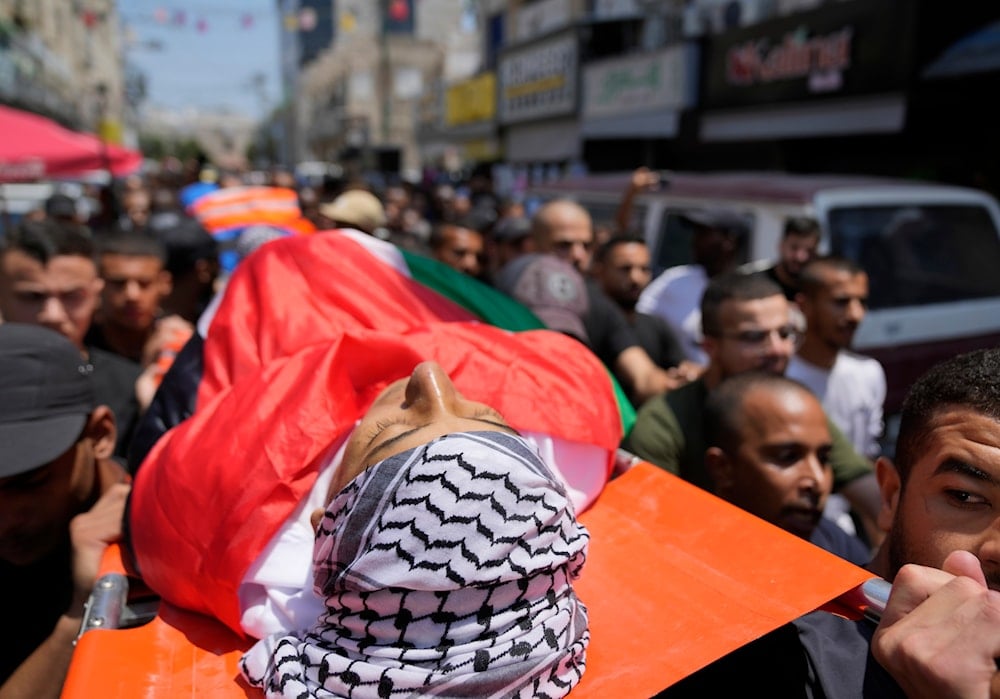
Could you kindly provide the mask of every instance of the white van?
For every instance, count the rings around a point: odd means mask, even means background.
[[[893,420],[909,385],[934,363],[961,352],[1000,344],[1000,208],[993,197],[979,190],[904,180],[842,175],[798,175],[768,172],[665,173],[660,189],[637,196],[631,221],[649,243],[656,271],[690,261],[690,229],[681,214],[690,209],[721,208],[745,217],[751,232],[742,254],[743,262],[770,261],[776,257],[784,220],[789,216],[812,216],[820,222],[823,232],[819,251],[849,257],[864,266],[870,277],[870,311],[855,337],[855,350],[879,358],[888,374],[887,432],[893,434]],[[560,197],[575,199],[589,210],[597,224],[613,220],[630,174],[594,175],[535,187],[531,194],[542,200]]]

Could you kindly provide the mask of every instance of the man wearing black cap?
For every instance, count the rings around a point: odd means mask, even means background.
[[[104,548],[120,536],[125,500],[129,489],[123,469],[110,459],[116,436],[114,416],[108,407],[96,404],[90,369],[77,350],[64,336],[40,326],[9,322],[0,325],[0,501],[0,593],[5,630],[0,639],[0,696],[58,697],[82,620],[84,605],[93,587]]]

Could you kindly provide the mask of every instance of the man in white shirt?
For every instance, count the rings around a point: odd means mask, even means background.
[[[747,236],[747,223],[736,214],[721,210],[687,211],[682,218],[692,227],[692,264],[675,266],[664,271],[649,284],[639,297],[635,308],[639,312],[664,318],[680,341],[686,358],[698,364],[707,365],[708,358],[701,346],[701,331],[700,308],[701,298],[709,279],[734,268],[741,240]]]
[[[849,351],[855,332],[865,315],[868,297],[869,281],[866,272],[852,261],[832,256],[816,258],[804,267],[800,277],[801,291],[796,299],[807,323],[804,341],[789,363],[786,375],[803,383],[819,397],[827,414],[849,439],[859,453],[874,459],[880,454],[880,442],[883,432],[883,406],[886,395],[886,375],[879,361]]]

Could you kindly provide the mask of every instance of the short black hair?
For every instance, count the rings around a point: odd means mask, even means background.
[[[648,246],[645,240],[641,235],[630,233],[626,233],[613,236],[598,247],[594,253],[593,260],[596,264],[604,262],[614,249],[620,245],[631,244],[638,244]]]
[[[807,295],[812,295],[823,288],[825,283],[821,275],[821,270],[829,270],[846,273],[852,276],[866,273],[864,269],[857,263],[847,258],[833,255],[827,255],[814,258],[804,265],[799,276],[799,285],[802,292]]]
[[[759,371],[751,371],[728,377],[709,393],[703,412],[703,421],[706,447],[717,447],[728,453],[734,453],[738,448],[742,435],[741,431],[745,421],[743,406],[746,395],[752,390],[758,387],[763,387],[775,393],[790,391],[802,392],[812,395],[808,388],[796,381],[787,377]]]
[[[930,433],[930,423],[941,412],[950,408],[968,408],[1000,423],[1000,348],[987,348],[959,355],[935,365],[912,385],[903,404],[895,454],[895,464],[904,485],[914,464],[927,447]]]
[[[718,337],[722,332],[720,317],[720,308],[723,303],[730,300],[745,301],[758,300],[778,295],[784,296],[782,289],[778,284],[763,274],[757,274],[737,272],[728,272],[710,280],[703,294],[701,302],[701,321],[703,334],[707,337]]]
[[[97,250],[98,255],[111,254],[133,257],[152,257],[157,259],[162,265],[166,264],[167,257],[166,248],[162,241],[146,233],[121,231],[103,236],[98,239]]]
[[[30,220],[20,222],[4,239],[0,252],[19,250],[45,265],[55,256],[76,256],[94,259],[94,244],[92,235],[87,227],[79,224],[51,219],[38,221]]]
[[[469,230],[483,237],[483,233],[479,229],[463,223],[464,219],[452,221],[445,221],[437,223],[432,227],[428,242],[429,248],[434,251],[438,250],[445,244],[446,232],[450,229],[462,229]]]
[[[819,221],[814,218],[806,216],[791,216],[785,219],[783,230],[783,239],[792,236],[818,236],[822,233]]]
[[[196,268],[196,263],[201,260],[207,260],[217,263],[219,254],[219,243],[195,218],[182,217],[168,226],[152,228],[153,232],[166,248],[166,269],[176,279],[182,278]]]

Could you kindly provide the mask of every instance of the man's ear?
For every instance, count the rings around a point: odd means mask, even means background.
[[[319,526],[325,512],[324,508],[317,508],[312,511],[310,518],[310,522],[313,529],[314,533],[318,531]]]
[[[725,498],[732,490],[734,486],[734,480],[733,465],[727,454],[720,447],[709,447],[706,451],[704,460],[706,469],[714,486],[714,492],[721,497]]]
[[[195,277],[200,284],[209,284],[215,279],[216,271],[212,262],[205,259],[200,259],[195,262],[194,268],[195,272]]]
[[[107,405],[99,405],[91,412],[84,429],[84,437],[92,441],[94,448],[94,453],[97,458],[110,458],[114,451],[117,437],[117,432],[114,414]]]
[[[878,528],[884,532],[889,531],[895,518],[901,492],[901,482],[899,473],[894,464],[889,458],[883,456],[878,458],[875,465],[876,469],[876,476],[880,491],[880,506],[876,522]]]
[[[157,274],[157,281],[159,288],[161,298],[167,296],[172,292],[173,286],[173,277],[170,271],[162,270]]]
[[[813,309],[810,297],[800,291],[795,294],[795,304],[803,317],[807,318],[811,316]]]
[[[702,334],[702,337],[699,343],[701,347],[710,360],[714,360],[717,357],[719,344],[718,338]]]

